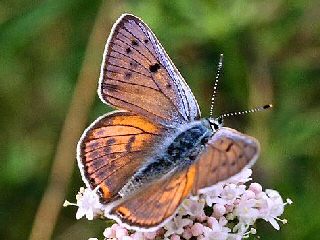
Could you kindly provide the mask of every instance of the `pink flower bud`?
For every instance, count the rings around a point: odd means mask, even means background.
[[[186,227],[188,228],[185,228],[185,230],[182,234],[182,237],[185,239],[189,240],[193,235],[190,227]]]
[[[232,212],[235,206],[236,205],[227,204],[229,205],[225,205],[226,211],[226,212],[230,213],[228,212]],[[235,201],[236,202],[238,199],[235,200]],[[235,202],[234,204],[236,204]]]
[[[191,228],[192,235],[194,236],[198,236],[202,234],[203,232],[203,225],[200,223],[195,223]]]
[[[262,186],[258,183],[251,183],[249,187],[249,191],[250,190],[257,194],[261,192],[262,192]]]
[[[204,222],[207,218],[207,217],[203,211],[201,214],[200,212],[199,216],[198,214],[196,218],[199,222]]]
[[[180,240],[180,236],[178,235],[172,235],[170,239],[171,240]]]
[[[216,218],[214,217],[209,217],[207,221],[208,224],[210,228],[213,228],[216,224],[217,226],[218,222]]]

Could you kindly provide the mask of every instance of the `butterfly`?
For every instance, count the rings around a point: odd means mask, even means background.
[[[184,199],[189,196],[196,196],[206,191],[215,184],[227,179],[252,165],[260,153],[258,140],[230,128],[223,127],[223,116],[202,118],[198,104],[191,90],[149,27],[139,18],[130,14],[124,14],[115,23],[106,44],[102,63],[98,91],[99,97],[105,103],[119,109],[100,117],[85,130],[78,144],[77,155],[78,163],[84,183],[92,189],[97,189],[97,194],[107,210],[107,217],[113,219],[131,229],[146,231],[157,229],[170,219]]]

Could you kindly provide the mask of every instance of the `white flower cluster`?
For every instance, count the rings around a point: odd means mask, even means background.
[[[252,169],[245,169],[244,171],[222,183],[218,183],[202,194],[196,199],[191,198],[185,199],[175,216],[161,228],[155,232],[149,232],[145,233],[141,232],[128,230],[116,223],[110,227],[106,228],[103,234],[106,239],[135,240],[170,239],[170,240],[189,239],[196,237],[199,240],[239,240],[244,238],[248,238],[251,234],[256,234],[256,230],[253,226],[257,219],[263,219],[271,224],[278,231],[280,227],[278,222],[286,223],[288,221],[279,218],[282,214],[284,210],[284,206],[293,202],[288,198],[285,204],[277,191],[268,189],[264,191],[259,183],[251,183],[248,187],[244,184],[251,180]],[[99,203],[99,198],[94,190],[81,188],[76,197],[78,202],[75,204],[66,201],[64,206],[71,205],[79,206],[76,216],[77,220],[85,215],[88,220],[92,220],[94,216],[103,215],[104,211],[103,205]]]

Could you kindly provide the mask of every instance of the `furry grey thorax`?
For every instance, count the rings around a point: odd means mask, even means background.
[[[165,175],[170,174],[176,171],[180,171],[191,165],[196,160],[200,153],[204,148],[209,139],[222,125],[222,123],[212,118],[198,120],[188,125],[182,130],[177,130],[175,135],[170,140],[161,151],[157,151],[150,159],[146,161],[143,165],[120,191],[119,194],[123,197],[127,196],[144,185],[154,180],[159,179]]]

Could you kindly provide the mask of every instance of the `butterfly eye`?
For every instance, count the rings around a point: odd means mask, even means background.
[[[218,118],[217,120],[219,124],[222,124],[223,120],[222,118]]]
[[[215,123],[212,124],[215,130],[218,130],[219,128],[219,126]]]

